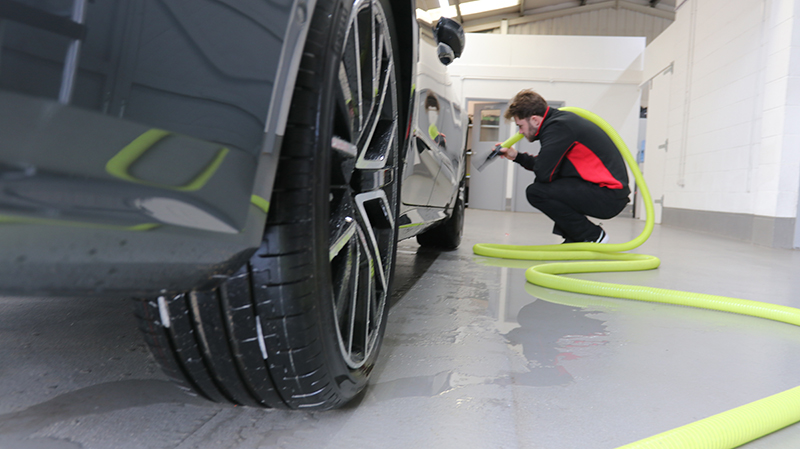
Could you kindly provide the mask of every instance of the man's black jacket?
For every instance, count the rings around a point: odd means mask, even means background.
[[[622,189],[629,193],[627,169],[624,160],[613,142],[603,130],[592,122],[573,113],[548,107],[543,119],[535,135],[535,139],[541,142],[541,150],[537,156],[532,156],[526,153],[519,153],[514,161],[536,174],[536,182],[551,182],[556,179],[566,177],[577,177],[610,189]]]

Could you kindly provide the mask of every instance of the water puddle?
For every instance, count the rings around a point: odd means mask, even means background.
[[[608,333],[605,322],[596,315],[598,310],[606,310],[614,305],[598,298],[549,290],[526,283],[525,270],[536,262],[529,261],[489,260],[482,258],[476,262],[500,267],[500,288],[496,295],[491,296],[487,306],[488,311],[497,321],[497,327],[509,346],[523,356],[526,361],[525,371],[510,372],[510,378],[497,381],[535,387],[566,385],[575,381],[563,362],[576,360],[591,352],[587,348],[606,345]]]

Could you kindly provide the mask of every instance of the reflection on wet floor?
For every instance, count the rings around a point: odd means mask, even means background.
[[[358,399],[339,411],[306,413],[221,406],[186,396],[169,384],[143,349],[128,308],[98,301],[80,303],[43,300],[43,304],[6,300],[0,304],[0,449],[137,449],[142,448],[187,449],[289,448],[294,449],[405,448],[611,449],[798,385],[800,330],[790,325],[725,313],[553,291],[526,283],[523,272],[535,262],[494,260],[472,255],[471,245],[481,242],[521,244],[553,243],[550,222],[542,215],[468,210],[463,244],[457,251],[439,253],[422,249],[413,240],[399,243],[395,287],[384,343],[369,387]],[[580,278],[720,294],[795,306],[800,305],[800,252],[764,248],[659,226],[641,251],[662,257],[662,267],[652,272],[574,275]],[[749,449],[797,449],[800,427],[795,425],[742,447]],[[639,234],[641,221],[621,218],[603,224],[615,243]]]
[[[521,346],[523,354],[528,361],[529,373],[514,374],[515,385],[542,386],[565,385],[572,381],[573,377],[561,363],[561,360],[573,360],[580,357],[570,350],[591,345],[604,344],[598,337],[605,335],[605,326],[600,320],[589,316],[589,312],[576,308],[541,300],[535,300],[520,309],[516,321],[520,326],[503,335],[511,345]]]
[[[60,395],[55,398],[20,411],[0,415],[0,448],[21,448],[33,446],[50,449],[65,449],[82,448],[83,446],[62,441],[57,444],[53,441],[45,438],[38,442],[29,436],[60,422],[80,421],[81,418],[92,415],[106,415],[118,410],[134,407],[144,407],[156,404],[203,403],[201,399],[188,397],[170,382],[159,380],[125,380],[95,385]]]
[[[537,386],[566,385],[574,378],[563,365],[561,360],[573,360],[579,357],[571,350],[576,347],[605,344],[602,338],[606,333],[604,323],[587,310],[559,303],[558,295],[563,293],[541,288],[527,283],[524,276],[525,269],[538,262],[487,259],[476,256],[473,260],[480,265],[500,267],[500,289],[496,300],[488,304],[488,309],[498,321],[497,325],[506,341],[522,353],[527,360],[527,371],[511,373],[511,382],[518,385]]]
[[[393,399],[412,397],[432,397],[446,392],[452,389],[451,380],[453,373],[452,371],[446,371],[430,376],[425,376],[402,378],[386,382],[376,384],[370,390],[372,397],[377,400],[382,401]]]
[[[463,406],[510,421],[486,420],[485,427],[498,430],[513,421],[515,443],[494,447],[613,448],[794,386],[800,365],[791,354],[800,347],[800,332],[790,326],[748,317],[681,307],[559,292],[527,284],[523,273],[537,262],[488,259],[472,255],[468,248],[441,254],[392,311],[384,358],[386,363],[363,405],[369,407],[387,402],[397,405],[410,401],[426,409],[444,410],[469,420]],[[791,302],[791,295],[752,298],[751,292],[736,291],[743,277],[754,274],[752,267],[710,264],[703,256],[754,251],[752,256],[741,255],[735,262],[753,261],[759,267],[766,262],[762,250],[781,258],[775,269],[786,272],[800,268],[799,256],[679,231],[656,230],[653,240],[657,247],[643,249],[661,256],[666,266],[651,272],[574,275],[587,279],[716,293],[777,302]],[[550,243],[547,222],[541,216],[470,211],[484,225],[465,244],[484,242],[529,244]],[[622,242],[639,234],[640,222],[628,219],[606,224]],[[745,447],[782,447],[780,441],[791,441],[800,431],[792,428]],[[413,420],[421,426],[425,419],[441,422],[434,414],[423,412],[424,418]],[[772,285],[767,290],[784,292],[791,289]],[[414,246],[404,242],[403,251],[414,252]],[[763,273],[774,284],[775,273]]]

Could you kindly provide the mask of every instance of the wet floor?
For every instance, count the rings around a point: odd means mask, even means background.
[[[800,385],[800,329],[781,323],[711,311],[550,291],[525,283],[524,272],[531,262],[500,261],[472,255],[471,246],[480,242],[523,244],[557,243],[545,216],[468,210],[464,240],[460,250],[440,253],[423,250],[412,240],[400,243],[394,297],[380,363],[369,389],[346,409],[319,413],[271,411],[214,405],[184,395],[166,381],[145,349],[126,301],[0,298],[0,448],[27,449],[126,448],[510,448],[613,448]],[[767,248],[658,225],[649,241],[636,251],[659,256],[663,266],[651,272],[579,275],[584,278],[717,294],[800,307],[800,252]],[[748,448],[796,448],[800,437],[800,424],[744,446]],[[604,224],[614,243],[626,242],[641,232],[643,222],[619,217]]]

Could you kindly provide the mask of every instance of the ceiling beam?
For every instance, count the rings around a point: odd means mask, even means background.
[[[620,3],[622,8],[642,13],[673,21],[675,20],[675,12],[655,8],[654,6],[650,7],[621,0]]]
[[[624,0],[609,0],[602,2],[567,8],[559,10],[525,15],[521,17],[509,18],[508,23],[509,26],[517,25],[545,20],[604,9],[617,8],[626,9],[661,18],[674,21],[676,13],[637,4]],[[480,32],[495,29],[500,27],[500,18],[495,17],[481,20],[469,21],[463,25],[466,32]]]
[[[559,10],[541,13],[525,15],[521,17],[513,18],[509,20],[509,25],[515,25],[561,17],[574,14],[613,7],[614,0],[582,6],[567,8]],[[474,32],[485,31],[500,27],[500,20],[492,17],[487,19],[471,21],[463,25],[466,32]]]

